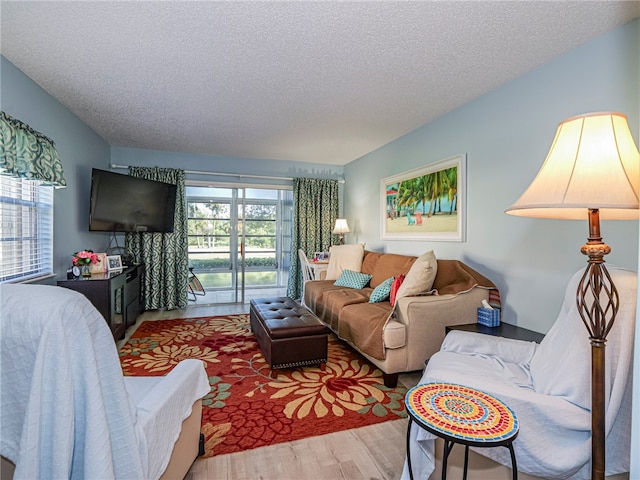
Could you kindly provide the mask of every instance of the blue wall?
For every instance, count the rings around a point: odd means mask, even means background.
[[[201,171],[221,173],[241,173],[251,175],[281,177],[306,177],[342,179],[344,174],[343,166],[299,162],[215,156],[175,152],[169,152],[120,147],[112,147],[111,163],[119,165],[134,166],[152,166],[174,168],[181,168],[188,171]],[[228,182],[270,185],[291,185],[291,181],[286,181],[271,179],[257,179],[249,177],[228,177],[207,175],[187,174],[187,180],[210,182]],[[125,172],[127,170],[115,170]]]
[[[594,111],[613,110],[626,114],[637,144],[640,118],[640,19],[594,40],[371,153],[345,166],[345,215],[356,230],[346,239],[350,242],[365,242],[369,249],[417,255],[432,248],[438,258],[454,258],[462,260],[494,280],[500,288],[505,308],[503,320],[545,333],[553,323],[559,311],[565,287],[570,276],[585,265],[586,258],[578,251],[588,235],[587,222],[532,219],[508,216],[503,212],[516,201],[533,179],[545,159],[559,122],[571,116]],[[381,241],[380,179],[462,153],[467,153],[467,242]],[[602,222],[603,238],[613,249],[606,262],[637,270],[638,261],[638,222]]]
[[[10,115],[28,124],[54,141],[61,159],[67,184],[67,188],[54,190],[54,251],[53,268],[59,279],[65,277],[67,268],[71,265],[71,255],[78,250],[89,249],[105,251],[108,241],[108,235],[88,232],[89,203],[91,168],[108,165],[110,157],[110,146],[58,101],[52,97],[5,58],[0,56],[0,86],[1,109]],[[55,279],[49,279],[46,283],[55,283]]]

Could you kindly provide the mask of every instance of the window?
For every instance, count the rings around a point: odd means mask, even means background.
[[[206,291],[217,291],[219,298],[225,301],[237,301],[236,296],[226,297],[223,293],[239,291],[243,285],[246,290],[286,289],[290,264],[292,203],[292,189],[263,189],[251,188],[188,186],[186,192],[187,196],[189,240],[189,264],[194,270]]]
[[[0,235],[0,282],[11,282],[22,281],[52,274],[53,214],[53,187],[40,185],[39,182],[6,176],[0,176],[0,216],[1,220]]]

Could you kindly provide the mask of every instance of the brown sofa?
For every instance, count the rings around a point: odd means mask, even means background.
[[[472,323],[477,321],[477,309],[489,296],[490,290],[496,288],[492,282],[462,262],[455,260],[437,260],[437,271],[431,291],[427,295],[400,297],[393,309],[389,301],[369,304],[369,298],[374,288],[392,276],[408,273],[417,257],[387,253],[365,251],[360,272],[372,275],[369,285],[362,289],[334,286],[335,280],[311,281],[305,283],[303,299],[304,305],[317,315],[340,338],[349,344],[382,370],[386,386],[395,386],[399,373],[421,370],[429,357],[439,350],[445,336],[445,326],[450,325]]]

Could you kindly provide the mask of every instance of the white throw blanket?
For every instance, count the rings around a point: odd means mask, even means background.
[[[587,332],[577,311],[574,294],[582,271],[574,276],[568,286],[563,307],[556,322],[540,345],[454,330],[447,335],[440,351],[430,359],[420,383],[439,381],[462,384],[494,395],[514,410],[520,423],[519,435],[513,443],[520,472],[548,479],[590,479],[591,435],[591,420],[590,345]],[[606,355],[606,475],[629,471],[631,408],[631,380],[637,280],[634,272],[609,268],[620,295],[621,304],[616,321],[607,338]],[[411,455],[414,478],[428,478],[434,469],[434,436],[414,424],[412,428]],[[479,453],[511,468],[508,450],[503,447],[473,449]],[[406,461],[402,478],[409,478]]]
[[[126,379],[126,387],[113,336],[103,317],[83,295],[65,288],[40,285],[0,285],[1,325],[0,402],[0,453],[16,464],[14,479],[157,479],[167,466],[175,441],[180,433],[182,421],[190,415],[193,403],[208,393],[210,388],[203,363],[194,359],[181,361],[166,377],[132,377]]]
[[[181,432],[182,423],[192,412],[193,403],[207,394],[211,389],[202,360],[186,359],[181,361],[164,377],[124,377],[125,386],[136,405],[137,411],[136,428],[142,441],[141,454],[146,461],[144,465],[147,479],[156,479],[160,477],[168,465],[173,447]]]
[[[16,464],[15,478],[45,479],[78,478],[144,478],[145,474],[139,451],[135,420],[135,410],[126,391],[120,365],[112,361],[117,352],[113,337],[104,319],[84,296],[68,289],[37,285],[3,285],[0,289],[0,301],[2,305],[1,400],[1,453]]]

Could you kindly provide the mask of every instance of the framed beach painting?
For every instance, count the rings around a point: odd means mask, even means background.
[[[454,241],[459,242],[466,241],[466,154],[461,154],[383,179],[380,184],[381,194],[381,239],[388,240]]]

